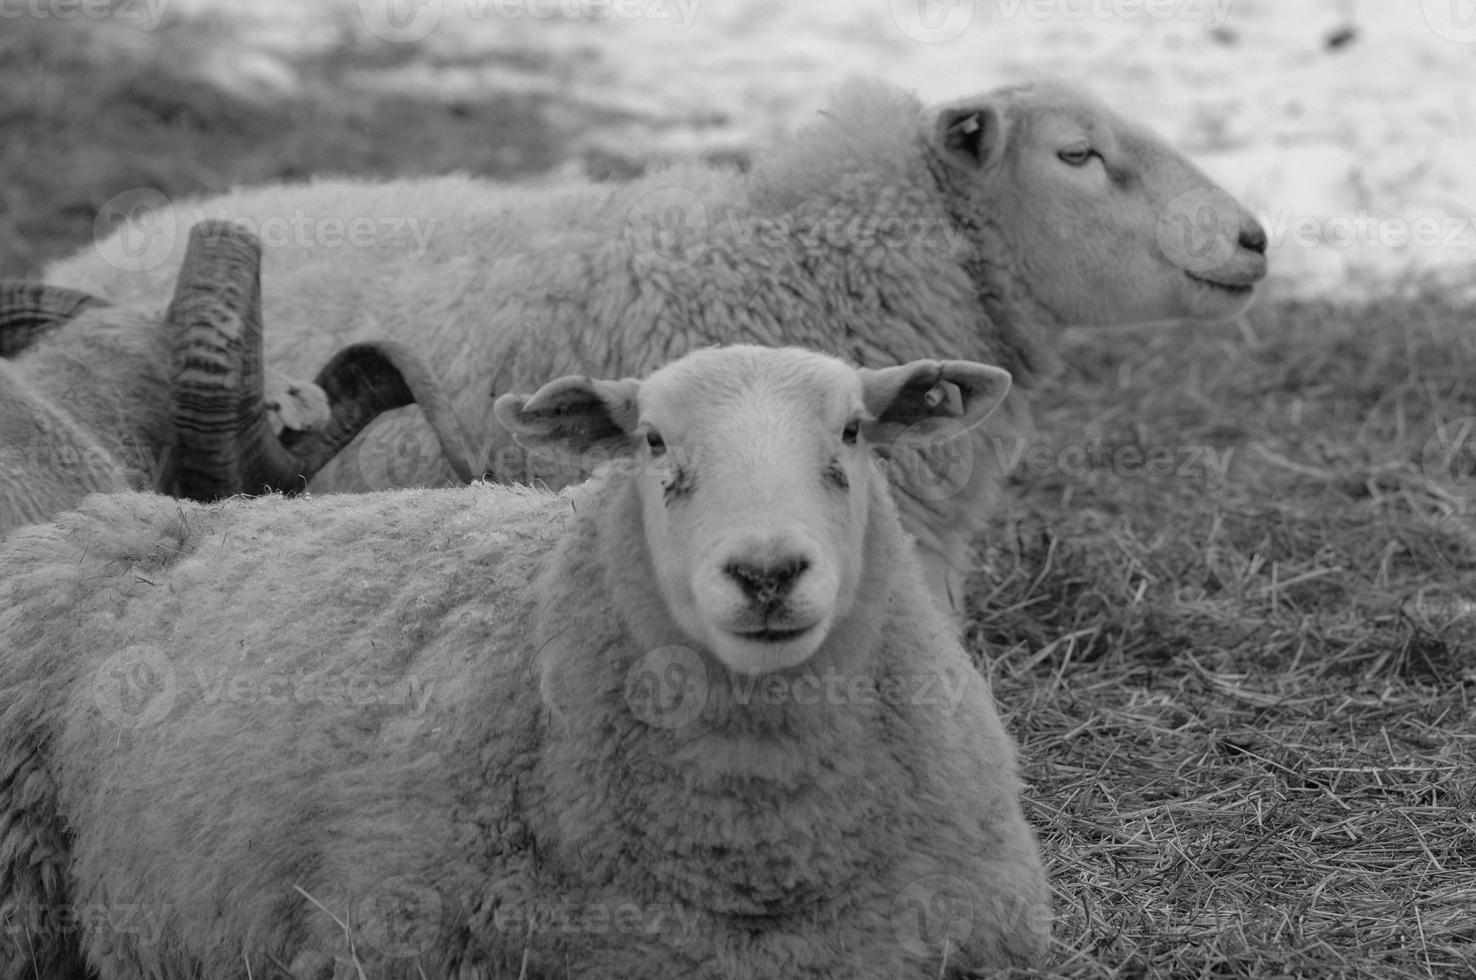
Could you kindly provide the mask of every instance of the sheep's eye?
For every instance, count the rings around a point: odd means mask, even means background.
[[[666,450],[666,445],[660,433],[653,429],[649,429],[646,435],[646,443],[653,456],[660,456],[664,454]]]
[[[842,439],[845,444],[850,445],[854,445],[857,441],[860,430],[860,421],[853,419],[847,423],[842,432]]]
[[[1058,152],[1058,158],[1069,165],[1075,167],[1080,167],[1087,164],[1096,152],[1088,146],[1075,146]]]

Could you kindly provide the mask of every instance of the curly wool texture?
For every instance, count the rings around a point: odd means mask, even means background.
[[[491,414],[493,395],[529,390],[566,373],[637,377],[693,349],[723,342],[805,346],[870,366],[938,356],[976,360],[1005,367],[1023,389],[1052,362],[1039,329],[1056,321],[1024,292],[1003,240],[984,215],[966,234],[957,227],[926,157],[922,106],[914,97],[880,83],[853,83],[840,91],[821,122],[758,158],[751,175],[699,166],[674,166],[621,186],[575,180],[543,186],[508,186],[457,176],[372,183],[336,180],[245,190],[172,208],[178,241],[201,218],[234,217],[260,229],[266,245],[263,299],[269,364],[299,376],[345,343],[374,336],[405,340],[430,361],[471,431],[483,438],[489,471],[498,479],[567,484],[588,467],[549,467],[526,458]],[[1014,394],[969,447],[968,478],[944,492],[898,495],[908,531],[952,568],[970,567],[971,537],[988,522],[1006,468],[994,446],[1031,434],[1025,399]],[[385,489],[383,455],[401,458],[397,484],[442,485],[448,477],[430,451],[411,467],[415,440],[384,424],[376,450],[357,443],[313,480],[315,490]],[[46,278],[122,302],[166,302],[174,264],[124,272],[91,250],[48,269]]]
[[[0,908],[9,920],[0,977],[69,976],[82,958],[102,977],[269,975],[274,961],[309,976],[361,966],[374,977],[773,977],[924,978],[1036,961],[1049,933],[1049,899],[1033,837],[1020,812],[1014,753],[983,682],[931,603],[882,482],[875,479],[858,600],[804,671],[890,685],[927,677],[957,694],[952,705],[922,698],[760,698],[705,653],[701,714],[684,726],[652,724],[627,685],[643,657],[687,643],[652,586],[633,483],[612,468],[562,496],[504,487],[196,504],[136,493],[90,498],[80,510],[13,535],[0,552],[0,883]],[[55,909],[111,910],[112,918],[45,919]]]
[[[78,505],[89,493],[156,487],[173,441],[169,378],[171,350],[161,319],[118,310],[93,310],[82,313],[72,327],[45,338],[13,359],[0,360],[0,534],[25,523],[47,519],[60,510]]]

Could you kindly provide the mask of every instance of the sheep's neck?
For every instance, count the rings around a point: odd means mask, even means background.
[[[890,582],[904,547],[894,514],[872,518],[858,614],[837,628],[821,653],[803,668],[755,679],[734,676],[707,657],[701,716],[668,727],[633,710],[625,682],[633,666],[651,650],[689,644],[650,596],[653,578],[640,524],[639,494],[629,487],[602,494],[595,510],[579,512],[564,554],[601,554],[599,585],[588,578],[588,561],[570,566],[585,580],[568,583],[570,615],[554,617],[581,635],[566,648],[553,638],[544,652],[555,659],[574,652],[573,642],[585,642],[586,661],[544,682],[545,698],[584,697],[589,701],[556,711],[558,740],[545,754],[548,820],[559,828],[539,848],[586,869],[592,861],[635,891],[652,887],[706,912],[744,916],[798,914],[847,894],[856,883],[876,874],[877,856],[860,853],[854,841],[897,801],[888,797],[905,789],[885,774],[897,766],[890,749],[889,705],[879,687],[898,669],[874,657],[888,628],[881,611],[902,600]],[[625,621],[621,640],[592,649],[573,606],[603,606]],[[603,593],[601,603],[591,602],[591,590]]]
[[[1008,235],[994,223],[972,185],[956,167],[945,161],[927,139],[918,139],[919,152],[932,181],[931,187],[940,210],[970,245],[960,263],[976,286],[979,303],[1001,339],[1001,350],[1009,357],[1000,365],[1011,371],[1017,385],[1027,386],[1035,378],[1053,373],[1058,364],[1044,338],[1036,335],[1042,328],[1060,326],[1059,318],[1034,299],[1025,278],[1015,269]]]

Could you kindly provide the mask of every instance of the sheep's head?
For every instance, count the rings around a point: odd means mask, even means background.
[[[1063,325],[1109,325],[1186,318],[1208,320],[1229,318],[1244,310],[1267,270],[1265,233],[1255,218],[1213,181],[1153,133],[1126,120],[1087,95],[1059,84],[1004,89],[952,103],[930,111],[931,139],[954,188],[967,199],[960,204],[1000,227],[1023,287]]]
[[[885,479],[872,449],[931,419],[949,418],[966,430],[984,419],[1006,394],[1009,374],[995,367],[960,361],[922,361],[880,370],[857,370],[833,358],[803,350],[740,346],[695,352],[642,380],[599,381],[574,375],[549,383],[532,396],[502,395],[495,404],[496,416],[523,446],[536,451],[579,454],[606,453],[629,464],[641,504],[644,537],[662,599],[681,630],[737,673],[755,674],[797,666],[814,654],[852,605],[861,578],[872,508],[887,505]]]

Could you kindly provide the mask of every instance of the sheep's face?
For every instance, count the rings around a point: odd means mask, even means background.
[[[565,378],[547,385],[532,397],[505,395],[496,404],[498,418],[530,449],[613,450],[628,460],[639,498],[644,537],[663,603],[681,631],[737,673],[756,674],[793,667],[809,659],[851,609],[863,574],[871,510],[885,495],[872,446],[938,416],[951,417],[966,429],[982,419],[1008,390],[1008,374],[979,364],[925,361],[877,371],[857,370],[829,357],[795,349],[735,347],[693,353],[640,382]]]
[[[934,118],[934,137],[948,165],[960,169],[964,186],[974,190],[973,205],[1003,230],[1017,273],[1032,296],[1063,324],[1104,325],[1179,319],[1224,319],[1243,311],[1267,270],[1265,233],[1254,217],[1209,178],[1150,131],[1123,119],[1083,93],[1061,86],[1045,85],[1005,90],[946,106]]]

